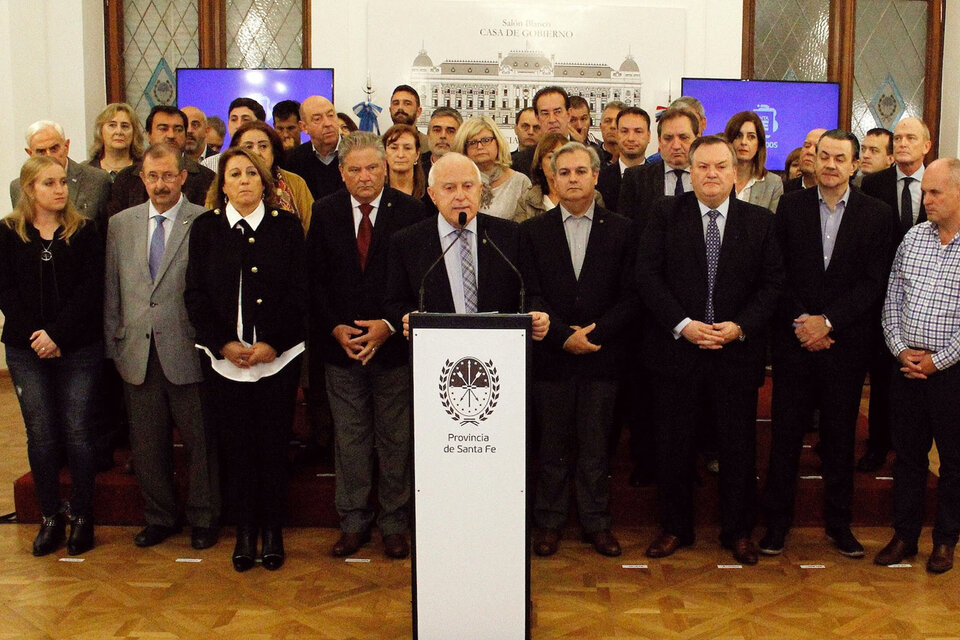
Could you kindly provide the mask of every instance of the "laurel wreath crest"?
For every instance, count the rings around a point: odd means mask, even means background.
[[[464,425],[468,423],[478,423],[473,420],[463,420],[463,418],[451,403],[447,390],[448,384],[448,377],[454,364],[451,360],[447,359],[441,369],[438,388],[442,406],[447,414]],[[488,368],[490,387],[490,398],[484,410],[475,420],[484,422],[493,412],[497,405],[500,394],[500,378],[492,360],[488,360],[484,365]]]

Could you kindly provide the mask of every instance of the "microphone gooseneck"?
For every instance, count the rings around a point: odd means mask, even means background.
[[[519,314],[525,313],[525,284],[521,273],[514,264],[502,251],[492,239],[486,229],[484,231],[484,238],[495,250],[517,276],[520,283]]]
[[[435,260],[424,274],[421,280],[419,290],[419,298],[418,311],[422,314],[425,310],[425,283],[428,276],[437,266],[441,262],[448,251],[459,241],[467,223],[467,215],[465,211],[461,211],[458,216],[459,229],[457,229],[457,238],[446,247]]]

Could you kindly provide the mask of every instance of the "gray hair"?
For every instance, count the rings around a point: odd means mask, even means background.
[[[701,119],[705,119],[705,110],[701,101],[695,97],[689,96],[681,96],[670,103],[669,108],[681,108],[685,107],[694,110]]]
[[[66,137],[63,129],[61,125],[53,121],[47,120],[40,120],[33,123],[26,129],[25,138],[26,144],[29,149],[30,145],[30,141],[35,135],[44,130],[50,128],[54,129],[59,136],[66,141]]]
[[[338,148],[339,165],[343,166],[348,155],[354,151],[370,148],[376,150],[381,160],[386,160],[385,150],[381,138],[372,132],[362,131],[354,131],[341,139]]]
[[[599,157],[595,149],[590,146],[585,145],[579,142],[568,142],[555,152],[551,159],[551,168],[556,175],[557,169],[557,161],[560,156],[578,151],[583,151],[587,153],[590,159],[590,164],[591,168],[595,173],[599,172],[601,164]]]

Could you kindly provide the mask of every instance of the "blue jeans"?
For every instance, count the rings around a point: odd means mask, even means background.
[[[6,347],[7,364],[19,401],[27,432],[27,451],[42,514],[48,516],[56,515],[60,504],[59,472],[61,446],[66,448],[73,487],[70,510],[74,516],[92,517],[92,499],[95,471],[90,425],[95,395],[102,371],[103,347],[99,342],[63,354],[57,358],[41,359],[30,348]]]

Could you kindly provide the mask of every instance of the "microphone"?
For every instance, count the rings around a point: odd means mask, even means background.
[[[510,259],[508,258],[490,237],[487,230],[484,230],[484,239],[490,244],[517,276],[520,283],[519,313],[525,313],[525,286],[523,278],[520,272]]]
[[[467,222],[467,215],[465,211],[460,211],[458,218],[459,229],[457,231],[457,236],[455,240],[449,244],[447,248],[443,250],[436,260],[429,267],[422,277],[419,289],[419,302],[418,311],[422,313],[425,311],[425,283],[428,276],[444,258],[446,253],[459,241]]]

